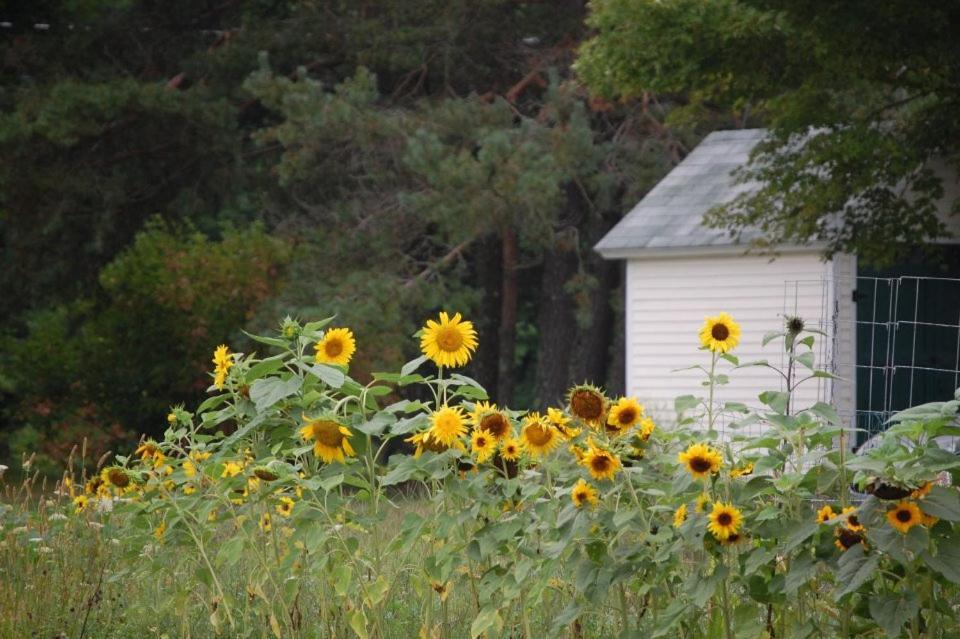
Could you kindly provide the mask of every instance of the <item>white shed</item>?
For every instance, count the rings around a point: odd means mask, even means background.
[[[746,163],[753,148],[766,135],[763,129],[712,132],[634,207],[595,247],[604,258],[625,260],[626,394],[637,396],[657,418],[668,421],[674,417],[673,400],[677,395],[697,393],[703,373],[678,369],[707,360],[698,349],[697,333],[705,317],[726,310],[742,327],[741,343],[734,353],[743,361],[765,359],[778,364],[783,357],[777,344],[760,347],[764,334],[781,328],[785,315],[797,315],[828,334],[817,347],[819,365],[842,377],[844,381],[815,380],[798,393],[798,407],[820,399],[831,402],[843,416],[866,427],[873,412],[881,423],[894,407],[894,397],[909,375],[909,402],[921,397],[920,385],[932,393],[951,386],[960,368],[960,279],[939,278],[957,294],[935,322],[920,316],[918,301],[934,295],[938,301],[950,292],[925,290],[926,278],[916,278],[911,319],[903,283],[910,269],[891,274],[859,273],[855,256],[843,255],[824,262],[818,247],[781,247],[777,258],[749,255],[724,232],[702,226],[703,213],[753,187],[736,183],[730,173]],[[721,398],[757,406],[760,391],[781,388],[780,376],[760,366],[736,370]],[[950,355],[924,368],[917,358],[918,325],[946,324],[947,330],[920,340],[933,339],[932,352]],[[942,368],[944,378],[931,385],[918,381],[919,369]],[[905,329],[912,318],[912,335]]]

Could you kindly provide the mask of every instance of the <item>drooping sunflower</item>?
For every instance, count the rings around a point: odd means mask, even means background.
[[[719,472],[723,462],[720,454],[716,449],[704,444],[693,444],[678,455],[678,461],[685,466],[695,479],[699,479],[706,478],[711,474]]]
[[[596,480],[612,480],[621,467],[621,463],[618,457],[611,452],[596,445],[592,440],[587,440],[588,447],[586,452],[580,462],[589,472],[592,478]]]
[[[704,512],[705,509],[708,504],[710,499],[708,494],[704,492],[699,495],[695,501],[695,512],[700,513]]]
[[[229,369],[234,365],[233,356],[226,345],[221,345],[216,348],[212,362],[215,364],[214,379],[214,385],[219,390],[223,390]]]
[[[723,541],[732,535],[738,532],[743,519],[742,512],[731,504],[726,504],[722,502],[715,502],[709,515],[708,514],[709,522],[707,528],[716,539]]]
[[[356,350],[356,340],[350,328],[332,328],[325,331],[321,340],[315,344],[315,360],[319,363],[347,366]]]
[[[291,498],[286,496],[282,496],[279,501],[281,502],[276,507],[277,513],[284,517],[290,517],[293,511],[296,502]]]
[[[568,402],[570,413],[592,427],[598,427],[606,413],[608,400],[598,388],[589,384],[582,384],[574,387],[569,391]]]
[[[460,313],[456,313],[451,319],[446,312],[440,312],[438,321],[428,320],[422,331],[421,336],[420,348],[424,355],[440,367],[450,368],[463,366],[469,362],[473,351],[478,347],[477,335],[472,322],[462,320]]]
[[[583,429],[571,425],[571,419],[561,409],[550,407],[547,410],[547,419],[560,433],[566,440],[571,440],[578,436]]]
[[[717,353],[726,353],[736,347],[739,341],[741,332],[740,327],[729,314],[722,312],[717,316],[705,318],[704,323],[699,333],[700,340],[702,347]]]
[[[121,490],[127,488],[131,482],[130,476],[126,470],[119,466],[110,466],[102,470],[100,476],[103,481],[113,487]]]
[[[747,538],[745,535],[739,532],[734,532],[729,535],[726,539],[720,540],[721,545],[730,547],[739,545],[745,542]]]
[[[639,436],[641,440],[645,442],[649,440],[653,433],[656,427],[653,421],[650,417],[643,417],[640,422],[640,427]]]
[[[518,460],[522,452],[523,445],[521,441],[513,437],[509,437],[501,441],[499,452],[501,458],[507,461],[514,462]]]
[[[355,452],[349,442],[352,432],[345,426],[329,418],[321,418],[307,421],[299,431],[301,438],[306,441],[314,441],[314,454],[326,463],[336,462],[345,463],[345,456],[354,456]]]
[[[634,397],[622,397],[610,408],[606,422],[606,429],[609,434],[614,435],[622,435],[630,431],[634,426],[640,422],[643,416],[644,408]]]
[[[731,469],[730,474],[731,478],[738,478],[743,476],[747,476],[752,474],[754,470],[754,465],[751,461],[747,463],[742,465],[735,468]]]
[[[912,492],[911,496],[915,499],[922,499],[932,490],[934,483],[928,481]]]
[[[480,429],[475,429],[472,434],[471,439],[472,450],[478,463],[483,463],[493,455],[497,449],[497,441],[491,434],[484,430]]]
[[[245,465],[241,462],[235,461],[226,461],[223,470],[221,474],[221,478],[225,478],[234,477],[242,473]]]
[[[429,437],[441,445],[448,447],[454,446],[466,433],[465,415],[459,406],[452,407],[444,405],[430,415],[430,428],[428,432]]]
[[[857,508],[853,506],[849,506],[842,509],[841,516],[844,516],[844,525],[849,529],[855,532],[859,532],[864,530],[864,526],[860,522],[856,514]]]
[[[817,511],[816,516],[816,521],[822,524],[836,517],[836,513],[835,513],[830,505],[827,505]]]
[[[159,452],[159,445],[153,440],[144,440],[137,448],[134,454],[140,457],[141,461],[146,462],[152,458],[155,454]]]
[[[509,420],[504,413],[498,410],[496,404],[491,404],[484,402],[478,402],[474,410],[473,418],[473,422],[476,428],[487,432],[495,441],[499,441],[510,436],[513,429]]]
[[[551,452],[560,442],[561,436],[554,426],[538,413],[534,412],[529,414],[524,418],[521,433],[521,438],[524,449],[528,451],[531,456],[535,458],[541,457]]]
[[[835,546],[844,552],[858,543],[864,543],[863,536],[861,532],[851,530],[843,526],[840,526],[835,529]]]
[[[890,525],[901,533],[906,534],[912,527],[921,523],[923,518],[923,513],[917,505],[908,501],[900,501],[892,509],[887,511],[886,516]]]
[[[683,504],[677,508],[673,516],[673,527],[678,528],[686,521],[687,515],[687,504]]]
[[[577,508],[581,508],[586,504],[592,506],[596,506],[599,501],[597,490],[589,484],[581,477],[571,490],[571,499]]]

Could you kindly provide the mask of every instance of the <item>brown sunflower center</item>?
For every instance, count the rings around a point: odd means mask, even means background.
[[[632,423],[636,420],[636,411],[631,407],[627,407],[619,412],[618,417],[618,422],[622,425],[626,426]]]
[[[482,417],[479,425],[481,429],[489,433],[496,438],[503,437],[508,431],[509,425],[505,417],[501,414],[497,412],[493,412]]]
[[[860,526],[859,521],[856,515],[851,515],[848,517],[848,521],[851,526]]]
[[[321,421],[313,424],[313,434],[315,440],[325,446],[333,448],[340,447],[344,439],[344,435],[340,432],[338,423],[330,421]]]
[[[721,526],[728,526],[732,523],[733,519],[732,515],[727,512],[721,512],[717,517],[717,523]]]
[[[113,469],[109,471],[108,476],[110,483],[119,488],[123,488],[129,485],[130,481],[128,475],[120,469]]]
[[[548,428],[540,424],[533,424],[527,428],[526,435],[527,438],[530,443],[535,446],[542,446],[548,444],[551,440],[553,436],[552,431]]]
[[[436,337],[437,344],[440,349],[447,352],[456,352],[463,346],[463,338],[460,332],[455,327],[445,327],[440,329]]]
[[[715,340],[720,341],[726,340],[730,334],[729,328],[725,324],[721,323],[717,323],[712,327],[711,331],[711,335]]]
[[[732,544],[737,542],[741,539],[739,533],[733,533],[727,538],[727,542]]]
[[[595,472],[602,473],[608,471],[611,466],[611,459],[604,454],[600,454],[592,459],[590,463],[592,468]]]
[[[841,529],[837,535],[838,540],[845,549],[848,549],[860,542],[862,538],[860,534],[846,529]]]
[[[344,345],[341,339],[337,338],[331,338],[325,342],[324,347],[325,354],[329,357],[337,357],[344,351]]]
[[[574,492],[574,498],[579,504],[586,500],[587,496],[587,492],[583,489],[579,489]]]
[[[907,523],[911,521],[912,515],[910,511],[905,509],[897,511],[896,516],[895,514],[897,520],[903,523]]]
[[[487,447],[488,443],[488,441],[485,437],[481,436],[480,436],[476,439],[476,443],[477,447],[481,449]]]
[[[600,418],[603,412],[603,399],[595,392],[588,390],[578,390],[571,395],[571,409],[574,414],[582,419],[589,420],[595,420]]]
[[[703,457],[692,457],[689,461],[690,468],[696,472],[701,473],[709,471],[712,466],[711,461]]]

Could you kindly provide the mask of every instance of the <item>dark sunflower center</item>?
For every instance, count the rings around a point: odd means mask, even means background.
[[[552,432],[547,428],[539,424],[535,424],[528,427],[526,435],[531,444],[538,446],[542,446],[548,443],[552,438]]]
[[[706,472],[710,470],[712,466],[710,461],[702,457],[694,457],[689,460],[690,467],[696,472],[701,473]]]
[[[735,543],[740,540],[740,535],[737,533],[733,533],[728,537],[727,541],[730,543]]]
[[[460,349],[463,343],[463,339],[459,331],[452,327],[446,327],[440,330],[436,338],[437,343],[440,349],[447,352],[454,352]]]
[[[594,471],[601,473],[605,472],[610,469],[611,464],[611,460],[605,455],[601,455],[593,458],[591,462],[591,466]]]
[[[326,341],[324,348],[326,355],[330,357],[335,357],[341,354],[344,349],[344,344],[339,338],[334,338]]]
[[[711,335],[715,340],[720,341],[726,340],[730,334],[729,328],[725,324],[717,323],[712,327],[711,331]]]
[[[838,540],[842,546],[846,549],[850,548],[861,541],[861,536],[857,533],[843,528],[838,534]]]
[[[599,419],[603,411],[603,399],[593,392],[588,390],[575,391],[571,398],[571,408],[573,413],[582,419],[591,420]]]
[[[488,443],[487,439],[481,436],[482,437],[478,437],[476,441],[477,447],[481,449],[486,447]]]
[[[850,525],[854,526],[858,526],[860,525],[857,516],[853,515],[852,515],[848,517],[848,521]]]
[[[733,519],[732,515],[726,512],[722,512],[717,517],[717,523],[722,526],[728,526],[732,523]]]
[[[116,487],[123,488],[129,485],[129,477],[123,471],[117,470],[110,470],[108,477],[110,482]]]
[[[506,419],[499,413],[492,413],[482,417],[480,424],[480,428],[486,431],[496,438],[502,437],[507,433],[509,426]]]
[[[582,490],[577,490],[574,494],[574,496],[575,500],[579,503],[584,501],[585,500],[587,496],[586,491]]]
[[[904,509],[902,510],[898,510],[896,514],[896,519],[903,523],[907,523],[911,521],[912,515],[910,511]]]
[[[636,411],[632,408],[626,408],[620,412],[618,416],[618,420],[621,425],[628,425],[634,422],[636,418]]]
[[[313,432],[315,439],[320,443],[328,447],[335,448],[340,446],[345,436],[340,432],[339,427],[335,422],[319,422],[314,425]]]

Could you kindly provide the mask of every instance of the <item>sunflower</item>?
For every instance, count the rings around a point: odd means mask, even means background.
[[[640,422],[640,429],[639,436],[641,440],[645,442],[649,440],[655,429],[655,425],[653,421],[650,417],[643,417]]]
[[[836,516],[836,514],[830,505],[827,505],[817,511],[816,516],[816,521],[821,524],[825,523]]]
[[[254,476],[260,480],[267,482],[276,481],[280,476],[267,467],[263,466],[257,466],[252,469]]]
[[[704,512],[705,509],[709,502],[709,495],[706,493],[701,493],[697,498],[695,502],[695,512],[700,513]]]
[[[923,499],[931,491],[933,487],[933,483],[928,481],[918,488],[912,492],[911,496],[915,499]]]
[[[599,389],[589,384],[582,384],[572,388],[568,395],[568,403],[571,414],[590,425],[596,427],[601,423],[606,412],[607,406],[607,399]]]
[[[754,465],[751,461],[741,466],[731,469],[730,474],[731,478],[736,478],[753,474],[754,469]]]
[[[571,492],[571,499],[577,508],[581,508],[586,504],[593,506],[597,505],[599,500],[597,490],[581,478],[574,486]]]
[[[424,432],[417,433],[406,439],[404,441],[412,444],[416,447],[414,457],[419,458],[424,451],[439,453],[444,452],[451,447],[435,442],[430,436],[429,430]],[[454,446],[464,451],[463,445],[458,439]]]
[[[214,386],[219,390],[223,390],[229,369],[234,365],[233,356],[226,345],[219,345],[214,353],[213,362],[215,365]]]
[[[131,482],[130,476],[125,469],[119,466],[110,466],[102,470],[100,476],[104,482],[116,488],[121,489],[127,488]]]
[[[290,517],[295,505],[295,501],[289,497],[285,496],[281,496],[279,501],[281,502],[276,506],[277,513],[284,517]]]
[[[325,331],[321,340],[315,344],[315,360],[319,363],[347,366],[356,350],[356,342],[352,331],[348,328],[333,328]]]
[[[499,452],[501,458],[512,462],[517,460],[522,452],[523,446],[521,441],[513,437],[509,437],[501,441]]]
[[[221,478],[235,477],[243,472],[244,466],[241,462],[232,461],[225,462],[223,470],[221,474]]]
[[[337,422],[330,419],[315,419],[307,422],[299,431],[302,439],[314,442],[314,454],[326,463],[330,463],[334,461],[345,462],[345,455],[354,457],[355,453],[349,442],[352,432],[346,427]]]
[[[732,532],[727,538],[720,541],[721,545],[726,546],[736,546],[746,541],[746,536],[739,532]]]
[[[79,514],[85,511],[89,504],[90,498],[86,495],[79,495],[73,498],[73,504],[75,509],[75,513]]]
[[[451,319],[446,312],[440,312],[438,321],[428,320],[422,331],[420,347],[423,354],[438,366],[451,368],[463,366],[469,362],[473,352],[477,347],[477,335],[472,322],[462,320],[460,313],[456,313]]]
[[[687,517],[687,504],[683,504],[677,508],[673,516],[673,526],[678,529],[685,521]]]
[[[155,538],[160,541],[164,536],[167,528],[165,522],[161,521],[161,523],[155,528],[153,533]]]
[[[715,538],[721,541],[725,541],[730,536],[738,532],[743,518],[741,511],[736,508],[731,504],[725,504],[721,502],[715,502],[709,515],[708,531],[713,534]]]
[[[607,432],[613,435],[621,435],[626,433],[634,426],[639,423],[643,415],[644,407],[638,403],[635,397],[623,397],[618,400],[616,404],[611,407],[608,414],[606,422],[606,428]]]
[[[159,452],[159,446],[154,440],[146,440],[139,445],[134,454],[140,457],[141,461],[145,462],[152,458],[155,454]]]
[[[561,440],[561,436],[554,426],[547,421],[538,413],[534,412],[529,414],[524,418],[521,433],[524,448],[535,458],[548,454]]]
[[[476,457],[478,463],[483,463],[493,455],[497,449],[497,443],[493,436],[484,430],[478,429],[474,430],[471,438],[472,450]]]
[[[700,479],[705,478],[710,474],[717,473],[722,465],[722,458],[719,452],[710,446],[703,444],[693,444],[678,455],[678,461],[685,466],[694,478]]]
[[[845,527],[841,526],[835,529],[835,544],[840,550],[845,551],[852,547],[858,543],[863,543],[863,536],[860,532],[851,530]]]
[[[271,531],[272,527],[272,521],[270,513],[265,513],[260,517],[259,525],[262,531],[266,533]]]
[[[450,407],[444,404],[440,409],[430,414],[430,421],[431,425],[427,435],[436,442],[446,447],[452,447],[466,432],[465,415],[460,407]]]
[[[918,506],[912,502],[904,501],[900,501],[890,510],[886,514],[887,519],[891,526],[904,535],[914,526],[920,523],[923,518],[923,514]]]
[[[167,416],[167,420],[168,424],[172,425],[176,423],[178,420],[177,416],[175,412],[170,412]]]
[[[618,457],[607,450],[596,446],[592,440],[587,440],[588,448],[581,462],[595,480],[612,480],[621,467],[621,463]]]
[[[842,509],[841,516],[844,516],[844,525],[852,531],[857,532],[864,531],[864,526],[860,523],[856,514],[857,508],[853,506],[849,506]]]
[[[741,332],[740,327],[728,313],[722,312],[718,316],[705,318],[703,326],[700,330],[699,335],[702,347],[717,353],[725,353],[736,347],[739,341]]]
[[[473,421],[476,429],[486,431],[495,441],[499,441],[511,435],[512,431],[512,427],[507,417],[502,412],[498,410],[496,404],[491,404],[484,402],[478,402],[474,410]]]

